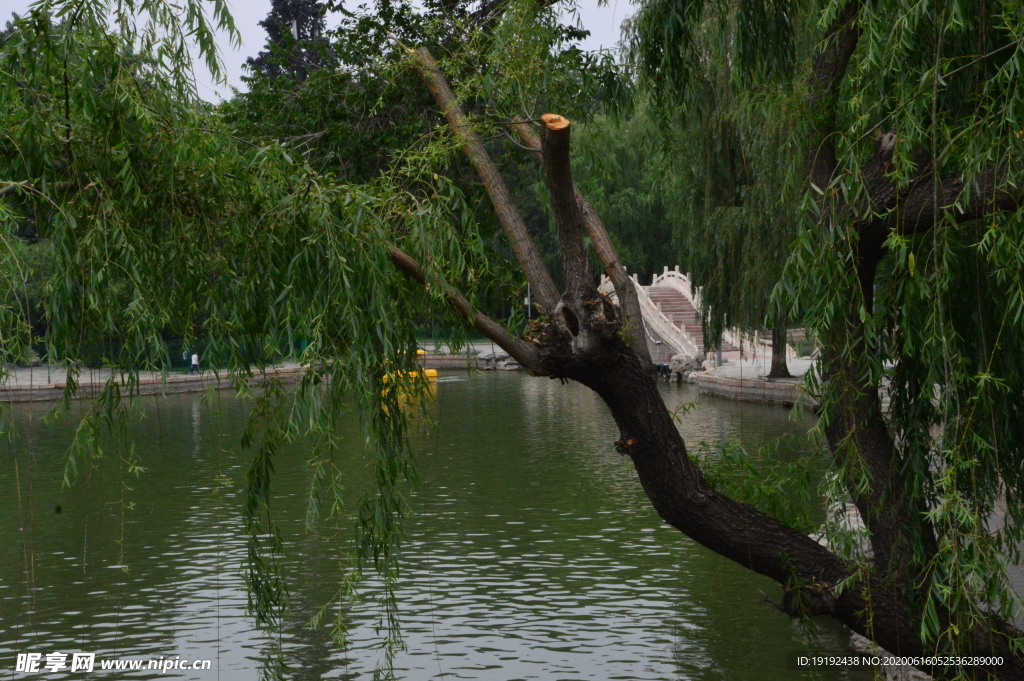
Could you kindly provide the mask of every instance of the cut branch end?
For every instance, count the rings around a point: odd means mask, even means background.
[[[570,120],[558,114],[547,113],[542,115],[541,119],[547,129],[551,131],[559,131],[568,128],[571,124]]]

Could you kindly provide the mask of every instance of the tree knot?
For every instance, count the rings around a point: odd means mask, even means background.
[[[818,582],[816,578],[812,576],[809,580],[800,580],[786,587],[783,602],[783,608],[791,617],[800,618],[830,615],[835,612],[837,597],[833,589],[833,585],[823,582]]]

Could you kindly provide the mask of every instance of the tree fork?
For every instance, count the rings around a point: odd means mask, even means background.
[[[650,362],[651,359],[643,331],[644,325],[639,299],[634,285],[621,261],[604,224],[597,212],[575,185],[574,192],[582,214],[583,222],[597,254],[601,260],[607,275],[614,286],[620,307],[628,324],[627,332],[631,340],[630,345],[641,359]],[[540,139],[534,135],[526,121],[517,116],[512,119],[511,126],[517,133],[523,146],[533,150],[532,154],[539,164],[544,165]]]

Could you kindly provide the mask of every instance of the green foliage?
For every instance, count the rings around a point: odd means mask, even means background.
[[[1024,263],[1020,256],[1022,225],[1020,212],[994,212],[980,220],[964,222],[955,219],[967,204],[967,196],[941,210],[941,218],[927,234],[910,238],[891,232],[887,243],[891,256],[882,263],[872,305],[858,295],[853,308],[836,293],[861,290],[855,282],[851,220],[811,212],[791,260],[789,290],[799,298],[807,315],[833,345],[862,332],[865,344],[845,346],[843,354],[858,360],[864,374],[888,382],[892,430],[898,434],[898,468],[908,497],[929,508],[908,537],[924,579],[922,635],[937,645],[957,650],[974,625],[985,625],[991,615],[1009,619],[1018,600],[1005,578],[1005,564],[1019,560],[1017,546],[1024,537],[1024,451],[1021,447],[1021,354]],[[961,177],[965,187],[972,188],[986,168],[999,168],[1005,187],[1021,187],[1021,16],[1015,3],[989,5],[984,12],[974,3],[936,3],[927,13],[896,1],[866,8],[860,19],[862,37],[840,99],[837,145],[841,169],[824,193],[838,192],[852,205],[865,205],[861,169],[874,148],[877,128],[893,128],[899,135],[892,171],[895,178],[905,180],[920,167],[922,153],[938,162],[940,178]],[[819,386],[829,405],[851,387],[837,379]],[[861,476],[855,459],[844,473],[849,486]],[[942,622],[939,613],[952,613],[950,622]],[[934,553],[922,549],[933,542],[938,547]]]
[[[810,72],[809,50],[848,3],[834,0],[794,13],[791,40],[760,45],[747,39],[748,25],[739,20],[733,42],[728,30],[708,30],[709,6],[678,0],[650,0],[638,15],[633,44],[643,77],[664,103],[718,124],[732,121],[747,150],[759,115],[763,126],[762,168],[771,168],[771,145],[784,149],[773,171],[754,173],[756,183],[768,178],[766,197],[779,196],[795,239],[775,302],[795,306],[822,343],[822,365],[812,377],[812,389],[821,395],[822,427],[828,427],[851,394],[883,386],[890,399],[886,420],[896,446],[893,474],[899,477],[911,526],[900,539],[912,563],[899,568],[919,581],[906,594],[908,608],[920,614],[922,638],[937,650],[967,650],[976,627],[988,627],[991,616],[1011,620],[1017,598],[1005,579],[1005,565],[1019,560],[1017,547],[1024,536],[1024,453],[1021,429],[1024,284],[1022,213],[988,208],[980,220],[963,220],[971,192],[992,172],[1004,190],[1018,193],[1022,183],[1022,40],[1024,21],[1019,2],[905,1],[863,3],[855,20],[861,38],[838,85],[834,109],[802,101]],[[863,172],[884,131],[896,135],[895,155],[886,175],[894,183],[959,181],[966,191],[949,205],[933,205],[941,217],[920,236],[890,230],[875,285],[866,292],[858,279],[858,224],[876,219]],[[839,164],[828,185],[808,189],[799,211],[789,212],[791,192],[777,179],[797,175],[812,131],[825,128]],[[869,484],[856,443],[846,438],[835,446],[837,485],[848,494]],[[749,59],[717,59],[744,44],[779,64],[795,54],[798,77],[791,86],[749,68]],[[711,91],[694,75],[725,68],[736,65]],[[738,91],[759,93],[725,102],[705,98],[706,92]],[[662,48],[666,30],[687,38]],[[744,115],[707,116],[708,111],[745,111]],[[721,42],[702,44],[699,37],[711,33]],[[673,27],[660,27],[657,18],[672,16]],[[770,213],[762,201],[753,215]],[[920,175],[930,162],[936,171]],[[744,205],[752,192],[742,190]],[[742,273],[742,259],[732,265]]]
[[[645,0],[625,28],[628,50],[646,92],[650,93],[659,106],[668,110],[701,108],[700,100],[706,89],[708,70],[723,68],[733,71],[730,76],[748,82],[783,80],[792,75],[802,34],[803,3],[774,0]],[[709,37],[717,44],[709,49]]]
[[[12,241],[11,245],[15,252],[15,256],[25,266],[24,275],[24,297],[29,316],[27,321],[31,324],[35,321],[34,331],[38,331],[45,317],[45,312],[43,303],[45,294],[43,282],[53,274],[53,263],[54,257],[52,248],[49,242],[43,241],[32,244],[19,239]]]
[[[812,481],[816,469],[821,464],[814,457],[786,458],[784,437],[765,444],[753,455],[737,442],[729,441],[713,450],[707,443],[701,442],[696,458],[709,483],[717,490],[785,523],[806,534],[815,533],[821,522],[820,494]]]
[[[408,487],[416,481],[408,446],[408,402],[427,388],[414,375],[415,325],[425,317],[447,327],[454,321],[441,295],[452,282],[479,304],[521,285],[488,208],[480,208],[456,143],[435,114],[425,115],[427,96],[397,50],[374,62],[358,62],[355,52],[334,52],[339,68],[313,70],[298,84],[287,76],[253,79],[251,93],[216,109],[198,100],[190,84],[188,52],[169,47],[191,29],[208,57],[201,20],[206,6],[197,0],[185,4],[183,24],[174,6],[157,1],[122,6],[136,15],[156,17],[146,40],[126,13],[109,29],[105,18],[113,3],[69,2],[40,5],[30,17],[12,22],[0,50],[0,191],[10,186],[0,201],[3,289],[0,323],[5,359],[17,359],[33,341],[45,344],[49,361],[68,365],[65,411],[77,391],[81,360],[98,345],[112,350],[105,359],[115,370],[78,430],[65,467],[69,486],[109,453],[103,439],[111,434],[125,443],[124,469],[139,475],[145,466],[130,448],[124,423],[138,406],[138,371],[164,369],[181,341],[219,360],[218,370],[253,407],[242,446],[252,451],[243,516],[248,538],[249,614],[268,631],[279,626],[288,599],[277,563],[283,544],[273,521],[273,473],[282,443],[312,436],[310,523],[356,522],[355,551],[339,565],[338,599],[321,610],[337,610],[331,632],[344,643],[344,602],[354,594],[366,566],[382,577],[381,614],[382,676],[401,643],[394,596]],[[570,114],[587,109],[585,91],[601,76],[601,62],[557,45],[569,34],[550,10],[538,14],[523,5],[498,22],[493,41],[468,30],[463,48],[453,45],[443,66],[459,74],[459,94],[496,150],[511,110],[536,115],[550,106]],[[345,500],[337,457],[362,456],[376,485],[360,500]],[[285,390],[263,372],[287,348],[303,348],[292,357],[309,367],[296,390]],[[430,286],[413,285],[391,265],[388,248],[396,244],[421,262]],[[365,445],[353,448],[336,438],[340,417],[354,412],[363,424]],[[527,87],[528,77],[554,65],[543,89]],[[268,678],[283,673],[272,646],[263,673]],[[32,309],[42,310],[41,338],[34,337]],[[29,217],[35,231],[30,240],[21,236]]]
[[[704,116],[689,115],[671,132],[675,173],[668,174],[670,207],[680,260],[695,284],[701,287],[702,304],[700,312],[705,329],[706,346],[713,347],[726,327],[759,330],[774,323],[779,311],[770,302],[771,294],[780,277],[799,223],[799,183],[802,177],[800,146],[794,138],[793,96],[785,91],[733,91],[725,81],[717,86],[713,103],[708,102]],[[783,309],[782,321],[793,312]]]
[[[664,265],[676,264],[666,259],[674,249],[675,223],[670,208],[676,181],[674,169],[662,144],[663,137],[646,110],[642,108],[634,116],[619,119],[605,115],[599,116],[579,128],[574,138],[573,171],[577,183],[607,227],[623,263],[630,272],[640,274],[642,279],[660,271]],[[601,265],[594,254],[592,265],[595,271],[601,271]]]
[[[806,16],[798,3],[783,10],[775,4],[744,0],[739,2],[645,2],[629,29],[632,60],[636,62],[641,83],[653,102],[651,111],[663,138],[669,162],[662,175],[677,261],[702,290],[701,312],[706,346],[714,348],[726,327],[755,331],[781,323],[795,312],[769,303],[770,295],[780,275],[799,221],[799,196],[803,189],[799,86],[789,78],[798,53],[802,55],[810,46]],[[670,14],[687,43],[663,47],[664,37],[652,22],[665,13]],[[652,45],[665,51],[651,54]]]
[[[318,435],[322,453],[365,457],[378,487],[359,504],[360,533],[341,582],[350,586],[364,565],[374,566],[385,578],[385,647],[391,651],[398,643],[392,592],[397,576],[395,556],[407,507],[402,488],[414,481],[399,390],[384,390],[386,376],[407,395],[423,388],[408,378],[416,346],[412,325],[419,309],[445,310],[440,295],[449,277],[464,284],[481,252],[481,241],[459,192],[428,163],[361,185],[342,185],[319,173],[281,144],[241,139],[178,78],[188,64],[163,65],[158,47],[136,39],[131,31],[111,33],[93,3],[68,3],[62,25],[41,11],[15,23],[0,53],[0,130],[0,189],[17,184],[2,202],[4,302],[0,314],[5,359],[16,359],[35,339],[45,342],[49,360],[69,366],[65,409],[78,388],[79,360],[92,344],[117,341],[110,364],[117,369],[82,422],[68,456],[66,482],[71,484],[105,454],[101,432],[116,434],[129,449],[122,457],[130,471],[143,471],[122,426],[138,402],[138,372],[168,365],[168,337],[180,337],[222,360],[223,373],[244,396],[258,389],[245,442],[255,455],[246,479],[245,523],[249,536],[250,612],[261,626],[275,627],[286,599],[274,562],[281,545],[271,518],[274,457],[282,442],[308,434]],[[295,358],[310,367],[298,389],[287,392],[263,380],[262,369],[302,341],[304,348]],[[396,243],[422,261],[432,285],[427,293],[395,271],[386,249]],[[342,451],[332,438],[340,412],[353,408],[365,425],[365,446]],[[27,215],[34,216],[40,239],[34,246],[18,236]],[[40,302],[45,321],[43,339],[32,338],[31,312]],[[154,11],[177,17],[172,7],[155,4]],[[333,471],[318,453],[315,465]]]
[[[270,37],[271,48],[283,52],[276,56],[268,54],[249,64],[250,75],[244,79],[248,89],[220,107],[227,124],[239,138],[278,143],[304,158],[309,165],[321,174],[333,175],[341,183],[368,183],[388,169],[393,155],[409,147],[429,132],[431,123],[437,120],[432,100],[413,71],[395,66],[403,59],[404,51],[389,37],[349,18],[331,41],[327,35],[319,37],[317,62],[302,67],[301,77],[297,77],[291,53],[299,47],[280,48],[274,41],[280,30]],[[370,34],[378,40],[370,50]],[[273,67],[277,60],[283,60],[284,67]],[[289,33],[282,39],[292,41]]]
[[[929,151],[941,179],[958,176],[968,188],[994,166],[1006,187],[1021,187],[1021,15],[1016,4],[932,3],[884,2],[865,7],[859,19],[863,38],[839,91],[834,135],[840,168],[831,184],[797,200],[804,136],[819,120],[803,106],[800,74],[815,36],[842,8],[838,1],[787,15],[776,4],[650,1],[634,24],[635,53],[661,112],[684,111],[661,151],[640,162],[635,150],[655,147],[647,110],[620,124],[595,114],[629,87],[607,56],[580,53],[552,9],[517,0],[484,32],[469,24],[465,9],[430,3],[427,13],[385,2],[354,14],[333,46],[333,64],[295,78],[253,78],[250,93],[216,110],[197,100],[189,81],[188,39],[216,66],[204,3],[190,0],[182,12],[161,1],[115,3],[70,1],[42,4],[6,31],[0,51],[0,190],[11,187],[0,202],[2,295],[0,334],[5,360],[21,359],[39,329],[50,359],[70,366],[65,408],[77,388],[78,364],[88,343],[118,343],[109,363],[117,370],[80,425],[65,468],[68,485],[105,455],[104,433],[120,435],[122,470],[140,475],[145,465],[123,437],[138,393],[138,370],[166,367],[171,337],[205,345],[243,397],[255,397],[244,444],[253,451],[243,517],[249,537],[250,612],[262,627],[277,627],[287,598],[275,561],[282,548],[272,516],[274,460],[283,442],[313,436],[309,521],[340,523],[346,507],[337,456],[364,456],[375,490],[356,503],[356,551],[340,570],[335,635],[344,638],[344,599],[352,597],[364,566],[372,565],[384,580],[380,624],[385,664],[401,645],[394,595],[408,486],[416,482],[404,402],[426,388],[410,376],[421,310],[444,326],[452,322],[441,295],[452,282],[478,303],[522,297],[520,278],[449,129],[443,127],[397,47],[380,50],[390,27],[404,40],[432,42],[476,131],[503,159],[541,244],[553,244],[534,161],[505,141],[508,117],[555,111],[582,122],[577,175],[636,269],[649,266],[672,239],[690,259],[695,280],[704,284],[709,326],[762,324],[784,253],[790,258],[775,303],[797,307],[827,349],[818,379],[826,426],[852,379],[828,371],[839,364],[856,366],[860,386],[887,382],[900,478],[916,514],[908,536],[925,641],[964,650],[973,625],[994,614],[1008,618],[1015,603],[1003,570],[1024,537],[1024,452],[1021,448],[1024,265],[1020,214],[996,213],[966,224],[956,219],[965,202],[943,207],[943,219],[924,237],[891,233],[872,306],[857,283],[855,221],[870,217],[861,174],[879,126],[895,126],[900,140],[890,176],[904,180],[917,170],[916,149]],[[813,528],[816,494],[809,484],[809,460],[763,465],[730,448],[703,461],[718,487],[806,532]],[[295,391],[286,391],[262,373],[285,347],[310,368]],[[837,446],[835,489],[858,490],[868,482],[855,446]],[[420,260],[430,284],[425,291],[396,273],[387,253],[395,244]],[[338,419],[349,409],[362,420],[366,445],[353,451],[337,439]],[[211,4],[218,25],[231,28],[221,0]]]

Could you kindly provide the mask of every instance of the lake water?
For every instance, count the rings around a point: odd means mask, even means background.
[[[787,653],[807,650],[800,629],[768,602],[781,600],[779,587],[704,549],[659,521],[627,460],[612,449],[617,433],[605,406],[585,388],[513,373],[461,374],[443,376],[432,401],[438,427],[414,437],[420,481],[403,549],[398,600],[406,650],[395,659],[395,676],[405,679],[553,680],[624,679],[776,680],[804,677],[787,667]],[[14,405],[9,416],[20,436],[0,446],[0,678],[31,678],[14,672],[16,652],[92,652],[104,657],[211,659],[211,670],[75,673],[60,678],[132,678],[257,679],[267,654],[279,649],[285,679],[369,679],[380,658],[371,580],[367,601],[350,605],[351,643],[345,651],[334,648],[326,630],[304,626],[338,586],[338,558],[346,548],[327,523],[306,527],[306,495],[311,476],[302,444],[291,445],[277,458],[273,508],[287,550],[282,567],[289,592],[289,609],[281,628],[269,637],[245,617],[245,547],[241,517],[243,475],[251,455],[238,449],[247,405],[224,391],[205,402],[195,393],[149,399],[147,417],[131,427],[146,472],[139,479],[121,474],[115,450],[70,490],[61,490],[62,464],[75,422],[44,423],[47,404]],[[806,431],[810,416],[796,424],[786,408],[700,396],[691,385],[663,385],[668,406],[700,400],[679,425],[689,447],[735,439],[752,448],[781,435]],[[344,435],[352,445],[347,495],[354,503],[364,482],[355,423]],[[849,651],[849,635],[829,619],[817,622],[820,650]],[[869,679],[868,673],[832,672],[824,679]]]

